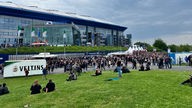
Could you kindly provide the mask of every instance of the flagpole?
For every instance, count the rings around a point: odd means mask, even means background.
[[[64,39],[64,59],[65,57],[65,37]]]
[[[16,49],[16,57],[18,53],[18,38],[17,36],[17,40]]]
[[[42,35],[44,38],[44,44],[45,42],[44,47],[44,60],[46,57],[46,38],[47,34],[45,28],[43,28],[43,33],[42,31],[43,34]]]
[[[32,34],[30,37],[30,47],[32,47]],[[33,20],[32,18],[31,30],[32,33],[33,30]],[[30,32],[30,34],[31,34],[31,33]]]
[[[19,25],[18,27],[17,34],[17,38],[16,36],[17,40],[16,49],[16,58],[17,60],[18,51],[19,41],[20,31],[21,33],[20,29],[21,29]]]
[[[44,48],[44,58],[47,58],[45,57],[46,51],[46,43],[45,42]],[[44,42],[46,41],[46,37],[44,37]]]
[[[66,35],[65,30],[63,36],[63,41],[64,53],[64,59],[65,57],[65,41]]]

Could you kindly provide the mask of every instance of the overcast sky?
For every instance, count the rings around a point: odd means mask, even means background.
[[[124,34],[132,34],[133,42],[139,41],[148,43],[153,44],[154,40],[159,38],[163,39],[166,43],[171,44],[188,44],[192,45],[192,0],[8,0],[18,4],[29,5],[33,5],[37,6],[41,8],[50,9],[55,9],[64,11],[69,12],[74,12],[78,14],[91,16],[97,18],[106,20],[114,23],[128,27]],[[0,0],[5,2],[6,0]]]

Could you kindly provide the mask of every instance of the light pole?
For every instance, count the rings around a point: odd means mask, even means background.
[[[16,43],[16,57],[18,54],[18,38],[17,36]]]
[[[63,36],[63,41],[64,53],[64,59],[65,57],[65,41],[66,35],[65,30]]]

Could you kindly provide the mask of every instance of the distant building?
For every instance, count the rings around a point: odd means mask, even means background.
[[[124,45],[127,46],[131,46],[132,44],[132,34],[127,34],[125,37],[124,41]]]
[[[56,10],[47,10],[39,8],[36,6],[26,6],[20,5],[10,2],[0,2],[0,45],[15,45],[19,43],[21,45],[28,45],[34,42],[46,42],[50,45],[76,45],[107,46],[124,46],[123,40],[124,32],[127,28],[127,27],[122,26],[106,21],[83,15],[78,15],[75,13],[67,12],[63,12]]]

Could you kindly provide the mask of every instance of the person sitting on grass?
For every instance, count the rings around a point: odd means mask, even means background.
[[[0,95],[3,95],[3,88],[1,84],[0,85]]]
[[[76,71],[78,75],[79,76],[80,76],[82,72],[82,69],[78,63],[76,67]]]
[[[145,71],[149,71],[150,69],[150,64],[152,63],[148,62],[147,62]]]
[[[122,73],[130,73],[130,70],[125,66],[123,66],[122,69]]]
[[[53,80],[50,79],[46,86],[46,87],[43,88],[43,91],[47,93],[47,92],[51,92],[55,90],[55,83],[51,81]]]
[[[33,84],[30,89],[31,90],[31,94],[36,94],[40,93],[42,88],[40,84],[39,85],[38,80],[35,80]]]
[[[95,72],[96,77],[97,76],[102,75],[102,72],[98,66]]]
[[[70,72],[69,77],[70,78],[66,79],[67,81],[76,80],[77,80],[77,74],[76,76],[75,72]]]
[[[4,94],[8,94],[9,93],[8,86],[7,88],[6,83],[3,83],[2,89],[3,93]]]
[[[145,71],[144,66],[145,65],[141,64],[139,71]]]
[[[93,76],[97,76],[102,75],[102,71],[100,70],[99,66],[96,68],[95,75],[91,75]]]
[[[190,75],[190,78],[181,83],[183,85],[187,83],[190,83],[192,87],[192,75]]]

